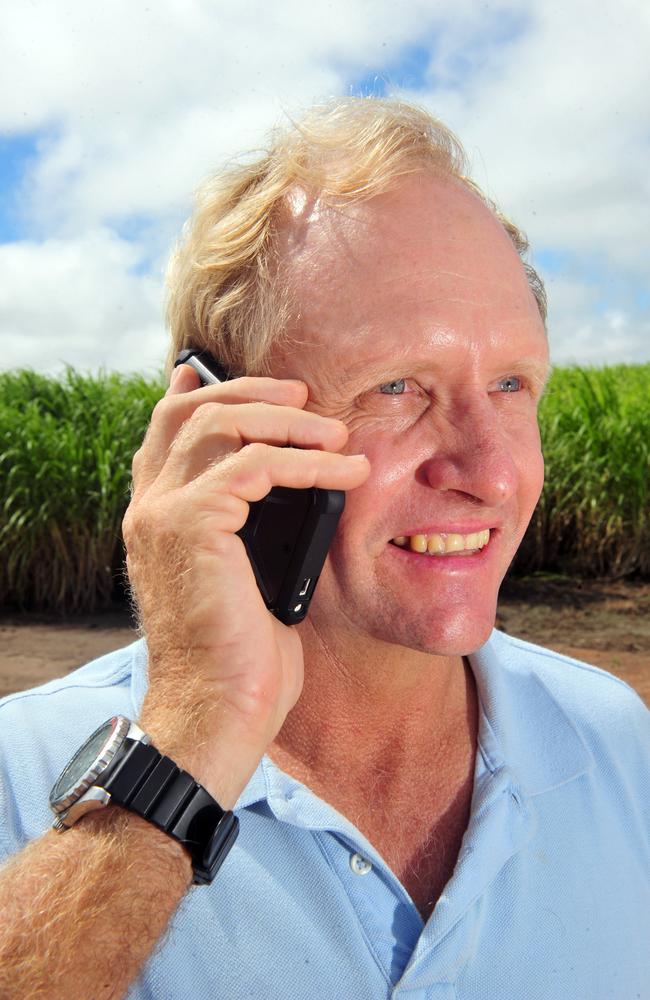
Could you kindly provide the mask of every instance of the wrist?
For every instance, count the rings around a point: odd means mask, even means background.
[[[266,750],[267,738],[253,734],[238,720],[221,716],[217,726],[179,726],[178,712],[171,720],[168,712],[145,711],[137,723],[151,738],[152,742],[160,752],[173,759],[177,766],[191,774],[216,800],[225,811],[232,809],[258,766]]]
[[[188,851],[192,861],[195,883],[204,884],[212,881],[237,838],[239,822],[232,812],[222,806],[200,781],[152,743],[151,736],[124,716],[113,716],[97,728],[81,746],[60,774],[50,793],[50,805],[56,817],[52,828],[64,834],[89,812],[106,809],[111,803],[133,812],[161,830]]]

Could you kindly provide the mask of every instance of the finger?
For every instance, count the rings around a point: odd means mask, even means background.
[[[184,393],[196,389],[202,384],[199,375],[191,366],[185,365],[180,365],[173,368],[170,378],[170,383],[165,395],[167,396]]]
[[[190,419],[200,406],[210,402],[241,404],[248,402],[268,402],[302,409],[307,401],[308,390],[305,383],[297,380],[281,380],[268,378],[246,377],[215,385],[201,386],[197,373],[188,366],[182,365],[174,369],[170,386],[165,396],[156,404],[143,444],[134,456],[132,469],[135,492],[140,492],[149,487],[160,471],[172,444],[185,422]]]
[[[365,455],[343,455],[329,452],[288,448],[279,448],[256,442],[231,455],[221,463],[210,467],[195,481],[197,489],[203,489],[207,483],[215,482],[223,490],[250,503],[262,499],[275,486],[303,489],[314,487],[325,489],[339,489],[345,491],[361,485],[367,478],[370,472],[370,464]]]
[[[185,395],[199,388],[201,384],[198,373],[188,365],[181,365],[173,368],[170,377],[170,382],[164,395],[154,407],[151,419],[143,441],[139,449],[134,453],[132,461],[132,494],[138,493],[142,485],[146,488],[151,477],[145,473],[141,484],[140,479],[141,472],[147,468],[149,456],[155,460],[156,454],[162,450],[161,428],[164,432],[164,423],[161,417],[167,400],[174,396]]]
[[[213,401],[240,403],[251,401],[261,401],[303,407],[308,399],[308,389],[305,382],[297,379],[280,379],[258,376],[244,376],[223,382],[202,385],[197,372],[188,365],[179,365],[173,370],[165,397],[178,396],[200,389],[200,398],[190,406],[186,400],[181,406],[181,400],[175,400],[173,406],[178,407],[181,414],[202,402]]]
[[[173,442],[160,475],[165,488],[176,488],[194,479],[208,466],[254,442],[275,446],[338,451],[346,445],[349,431],[343,422],[308,411],[262,403],[249,403],[236,405],[205,404],[185,423]]]

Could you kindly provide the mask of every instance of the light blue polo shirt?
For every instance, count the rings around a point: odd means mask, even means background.
[[[169,931],[127,996],[132,1000],[275,1000],[376,1000],[388,997],[420,1000],[624,1000],[650,997],[650,714],[629,687],[607,673],[495,631],[485,645],[469,658],[477,682],[480,702],[480,728],[471,816],[454,872],[426,925],[401,884],[374,848],[347,819],[265,757],[238,802],[240,836],[212,886],[191,888],[177,911]],[[52,820],[47,803],[50,787],[74,751],[101,722],[117,712],[136,719],[146,688],[146,647],[137,642],[39,688],[12,696],[0,703],[0,855],[11,854],[44,831]]]

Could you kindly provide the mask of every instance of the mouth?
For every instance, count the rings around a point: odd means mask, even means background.
[[[430,533],[419,533],[408,535],[397,536],[390,540],[390,544],[409,552],[440,559],[452,556],[473,556],[479,553],[488,546],[492,534],[495,529],[486,528],[475,532],[463,534],[450,532]]]

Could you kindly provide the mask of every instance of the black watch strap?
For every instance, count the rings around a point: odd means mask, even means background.
[[[202,785],[152,746],[139,741],[126,738],[122,749],[94,783],[110,793],[112,801],[138,814],[181,843],[188,851],[192,859],[195,884],[211,883],[237,836],[239,823],[231,811],[224,811]]]

